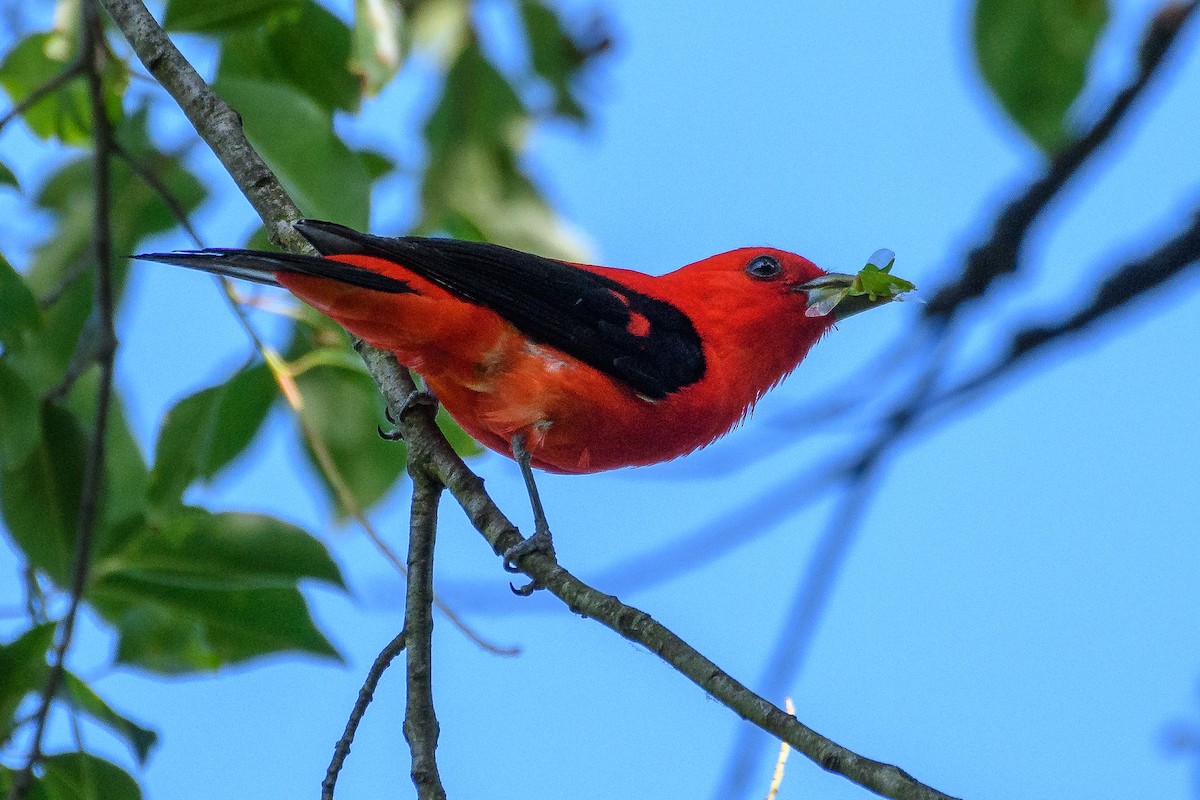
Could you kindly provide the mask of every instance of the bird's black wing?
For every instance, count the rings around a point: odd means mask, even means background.
[[[379,237],[327,222],[302,220],[294,226],[323,255],[366,255],[395,262],[458,297],[494,311],[536,342],[548,345],[570,355],[625,384],[644,397],[655,401],[694,383],[706,373],[701,338],[687,315],[670,303],[641,293],[619,282],[566,263],[491,244],[422,237]]]

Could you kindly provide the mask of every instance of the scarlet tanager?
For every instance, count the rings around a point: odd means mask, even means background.
[[[136,257],[284,287],[377,349],[393,352],[401,363],[414,370],[456,421],[481,444],[520,461],[540,518],[529,466],[560,473],[584,473],[666,461],[703,447],[733,428],[765,393],[796,368],[813,345],[841,318],[887,302],[913,285],[875,268],[871,276],[827,273],[802,256],[769,247],[743,248],[715,255],[660,276],[613,268],[567,263],[490,244],[421,237],[381,238],[328,222],[301,220],[294,226],[323,257],[232,249],[147,254]],[[537,546],[507,555],[506,561],[548,545],[549,530],[539,518]]]

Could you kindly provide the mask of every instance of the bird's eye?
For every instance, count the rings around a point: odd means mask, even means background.
[[[778,277],[782,271],[782,266],[777,258],[769,255],[759,255],[750,260],[745,269],[746,273],[751,277],[760,280],[768,280]]]

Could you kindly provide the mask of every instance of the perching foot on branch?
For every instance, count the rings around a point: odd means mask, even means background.
[[[524,436],[519,434],[512,439],[513,456],[520,467],[531,503],[535,524],[535,530],[533,535],[503,553],[503,567],[511,573],[521,572],[517,563],[528,554],[541,553],[555,559],[555,553],[552,534],[544,512],[531,468],[531,456],[524,444]],[[535,579],[521,587],[509,585],[515,595],[528,596],[542,587]]]
[[[436,410],[438,402],[436,396],[430,391],[426,389],[414,391],[407,396],[403,402],[399,411],[399,416],[402,417],[411,410],[417,407],[431,408]],[[377,426],[377,432],[380,438],[389,441],[401,441],[403,436],[397,428],[385,431],[382,426]],[[397,425],[397,420],[393,416],[390,409],[385,407],[385,417],[390,424]]]

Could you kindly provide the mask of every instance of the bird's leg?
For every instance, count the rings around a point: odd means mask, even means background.
[[[525,446],[525,434],[516,434],[512,440],[513,455],[520,468],[532,506],[535,528],[533,535],[507,550],[503,555],[503,565],[506,570],[514,573],[520,571],[516,564],[519,560],[530,553],[539,552],[555,558],[552,534],[547,521],[531,468],[531,455]],[[520,588],[512,587],[513,592],[521,596],[528,596],[541,587],[535,580]]]
[[[436,409],[438,400],[429,389],[419,389],[410,393],[401,404],[398,416],[402,417],[412,409],[418,406],[432,407]],[[398,428],[386,432],[381,426],[377,426],[377,434],[386,441],[401,441],[403,437]],[[398,421],[393,416],[389,408],[385,407],[385,417],[390,424],[395,425]]]

